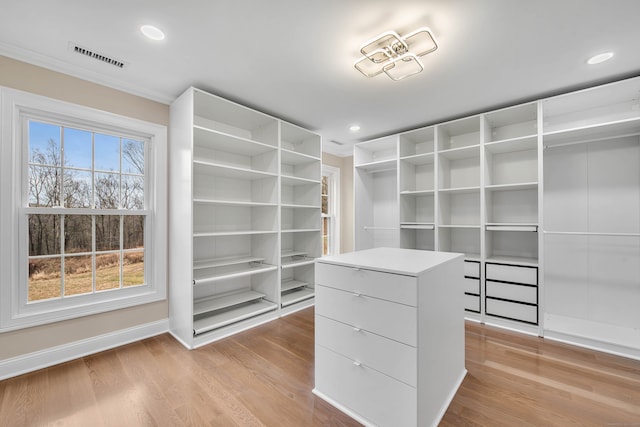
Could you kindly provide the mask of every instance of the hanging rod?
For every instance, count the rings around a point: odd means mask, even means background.
[[[543,231],[543,234],[556,235],[576,235],[581,236],[579,235],[590,236],[603,236],[624,237],[640,237],[640,233],[619,233],[597,232],[572,232],[568,231],[564,232],[560,231]]]

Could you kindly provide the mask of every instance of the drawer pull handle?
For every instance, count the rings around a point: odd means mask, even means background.
[[[358,332],[362,331],[361,330],[361,328],[355,327],[354,326],[353,331]]]
[[[361,297],[362,296],[361,293],[357,292],[355,292],[354,291],[353,296],[357,297]]]
[[[353,365],[358,367],[361,366],[361,362],[357,361],[355,361],[354,360]]]

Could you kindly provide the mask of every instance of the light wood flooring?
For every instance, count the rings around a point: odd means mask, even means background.
[[[170,336],[166,334],[32,373],[0,382],[0,426],[235,426],[355,426],[359,424],[313,395],[313,308],[302,311],[193,351],[186,350]],[[640,362],[595,352],[467,322],[466,331],[466,364],[468,374],[442,421],[441,426],[640,426]]]

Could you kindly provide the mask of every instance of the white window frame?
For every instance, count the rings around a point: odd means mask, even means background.
[[[328,217],[330,226],[329,235],[329,252],[326,256],[340,254],[340,169],[329,165],[323,164],[322,167],[322,176],[328,176],[329,180],[328,185],[328,207],[329,215],[321,214],[321,218]]]
[[[0,309],[0,331],[19,329],[138,305],[166,299],[167,287],[166,259],[167,255],[167,130],[164,126],[16,90],[0,87],[1,102],[0,107],[1,124],[0,167],[0,230],[3,236],[0,242]],[[51,122],[67,126],[75,124],[80,127],[100,131],[115,130],[147,140],[145,164],[145,210],[146,215],[144,239],[145,255],[145,284],[108,291],[51,300],[28,302],[28,238],[27,215],[32,209],[28,208],[28,197],[24,184],[28,179],[28,150],[25,143],[23,119],[33,116],[46,118]],[[82,209],[83,214],[94,213],[92,209]],[[73,209],[68,214],[78,213],[79,209]]]

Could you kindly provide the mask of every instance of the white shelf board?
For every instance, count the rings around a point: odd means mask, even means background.
[[[528,223],[486,223],[485,228],[488,231],[508,231],[531,232],[538,232],[538,224]]]
[[[321,159],[317,157],[287,149],[281,148],[281,159],[282,163],[293,165],[321,161]]]
[[[216,313],[198,320],[194,320],[193,324],[194,334],[197,335],[223,327],[267,312],[272,311],[277,309],[277,304],[265,300],[261,300],[248,305],[238,307],[234,309],[218,313]]]
[[[507,153],[512,152],[532,150],[537,148],[538,141],[537,134],[533,134],[525,136],[484,143],[485,150],[486,150],[493,154]]]
[[[476,229],[480,230],[481,227],[478,223],[477,225],[473,224],[472,225],[466,224],[439,224],[438,227],[441,228],[455,228],[472,229]]]
[[[292,204],[288,203],[290,204],[281,204],[281,207],[284,208],[305,209],[319,209],[322,207],[319,205],[297,204]]]
[[[281,292],[286,292],[295,289],[304,287],[308,285],[308,283],[294,279],[288,279],[290,280],[286,280],[281,283]]]
[[[355,167],[370,173],[392,170],[397,170],[397,163],[395,158],[391,158],[393,159],[388,159],[375,161],[356,165]]]
[[[292,268],[300,266],[309,265],[314,263],[315,262],[315,258],[308,257],[305,257],[301,258],[295,258],[291,260],[287,261],[283,261],[281,265],[282,269]]]
[[[283,229],[282,228],[281,233],[298,233],[315,232],[319,232],[322,230],[318,228],[319,229]]]
[[[510,264],[514,264],[526,266],[531,266],[538,267],[538,260],[535,258],[520,257],[510,256],[503,256],[491,255],[486,258],[486,262],[503,263]]]
[[[481,261],[481,257],[480,253],[464,252],[465,260],[470,261]]]
[[[276,203],[269,203],[259,202],[243,201],[221,200],[201,198],[194,198],[193,201],[194,204],[205,204],[225,206],[240,207],[276,207],[279,205]]]
[[[281,306],[284,307],[294,304],[298,302],[306,300],[314,297],[314,290],[309,288],[302,288],[296,291],[287,293],[281,296]]]
[[[212,259],[202,260],[194,260],[193,265],[194,271],[195,269],[212,268],[221,267],[256,262],[263,262],[265,258],[259,257],[245,256],[247,257],[225,257]]]
[[[441,193],[454,194],[465,194],[479,192],[480,190],[480,186],[472,186],[474,187],[470,187],[448,188],[444,188],[437,190]]]
[[[434,230],[436,226],[432,223],[428,223],[406,222],[402,222],[400,226],[401,229],[417,229],[430,230]]]
[[[413,155],[402,157],[400,157],[400,160],[411,164],[418,165],[430,164],[434,162],[435,157],[434,153],[422,153],[420,154]]]
[[[446,158],[450,160],[456,160],[469,158],[480,157],[480,144],[475,145],[438,151],[438,155]]]
[[[263,299],[266,295],[262,293],[251,290],[245,290],[245,291],[222,295],[213,297],[209,297],[197,300],[194,300],[193,307],[193,316],[224,309],[249,302],[255,300]]]
[[[248,230],[240,230],[238,231],[227,231],[205,232],[197,232],[193,233],[193,238],[204,237],[210,237],[231,236],[251,235],[270,234],[276,234],[278,231],[270,231]]]
[[[249,180],[252,180],[276,177],[279,176],[274,173],[255,170],[233,166],[221,164],[202,159],[194,159],[193,163],[194,165],[194,172],[199,173],[230,178]]]
[[[433,190],[404,190],[400,192],[400,195],[415,196],[428,195],[432,195],[436,192]]]
[[[194,286],[202,285],[212,283],[217,281],[243,277],[267,272],[277,270],[277,267],[269,264],[249,264],[249,266],[243,267],[239,267],[243,264],[239,264],[238,268],[232,269],[223,273],[208,275],[200,277],[194,277]]]
[[[640,134],[640,117],[636,117],[627,119],[585,126],[543,133],[543,143],[545,147],[550,147],[569,143],[594,141],[630,135],[636,135]]]
[[[282,175],[281,177],[281,181],[283,185],[289,185],[293,186],[311,184],[320,184],[321,182],[320,180],[316,180],[292,176]]]
[[[494,185],[488,185],[484,188],[488,191],[501,191],[520,190],[537,189],[539,183],[535,182],[529,182],[525,183],[502,184]]]
[[[249,156],[252,156],[265,153],[269,151],[277,150],[276,146],[271,145],[232,135],[202,126],[194,125],[194,144],[206,148],[212,149]],[[200,144],[197,142],[206,142],[206,144]]]
[[[293,257],[298,256],[305,256],[309,253],[308,252],[300,251],[285,251],[281,253],[281,258]]]

